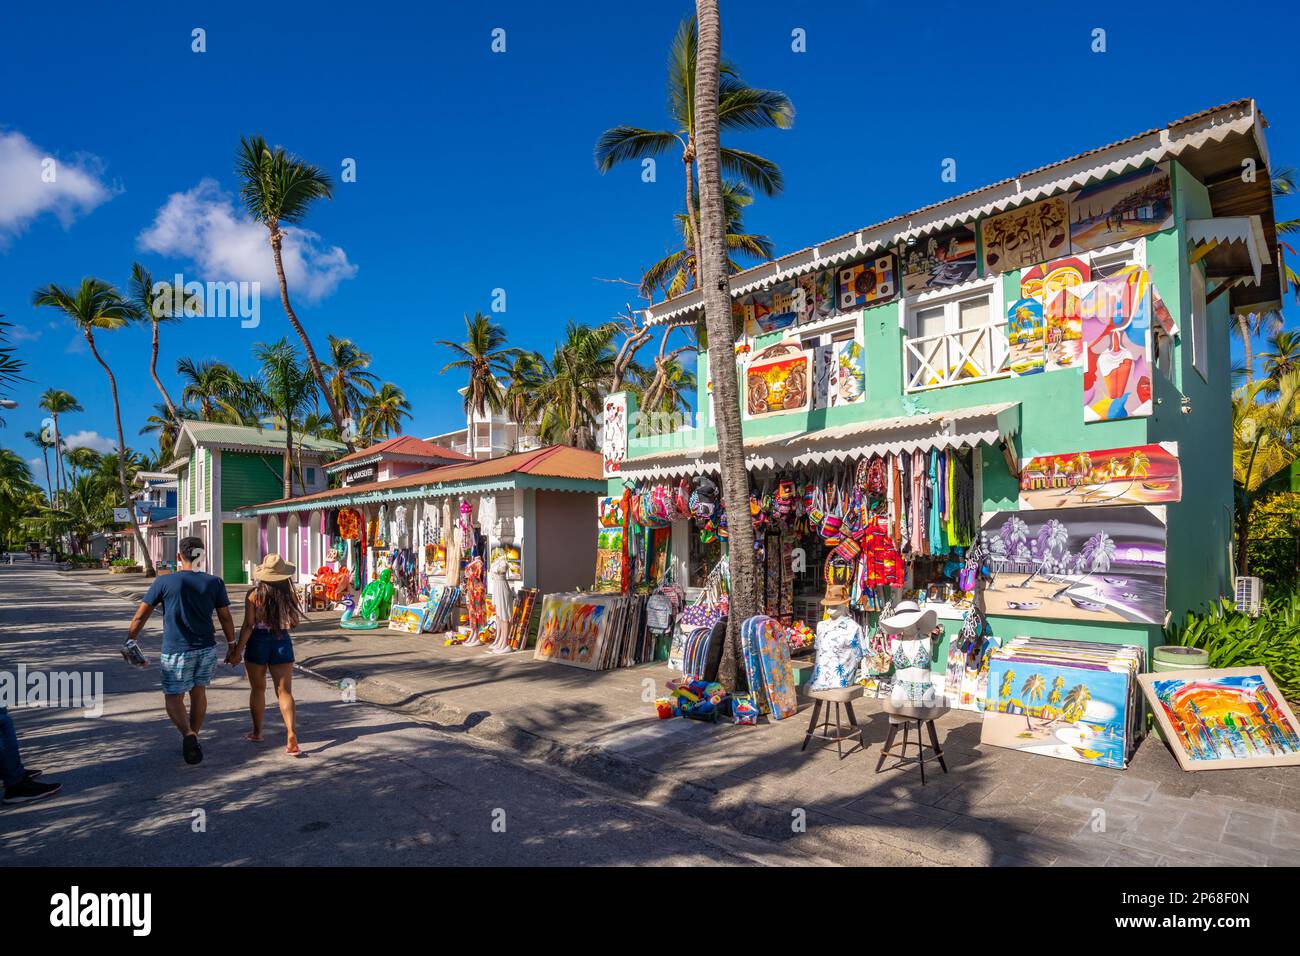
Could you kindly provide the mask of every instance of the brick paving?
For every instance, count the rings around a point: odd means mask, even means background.
[[[655,718],[653,701],[671,674],[662,663],[599,673],[533,661],[531,651],[494,657],[480,648],[445,647],[440,638],[385,631],[351,632],[337,628],[335,614],[317,614],[294,635],[299,664],[329,681],[355,680],[358,697],[409,712],[446,730],[474,734],[586,773],[635,796],[714,821],[835,861],[869,863],[881,857],[918,864],[963,865],[1225,866],[1300,865],[1300,767],[1183,772],[1160,739],[1146,737],[1127,770],[1119,771],[980,745],[978,715],[954,710],[937,722],[950,774],[929,763],[924,787],[915,766],[874,773],[888,719],[871,699],[855,705],[869,747],[840,761],[832,750],[800,752],[809,703],[792,719],[750,727]],[[132,585],[79,573],[129,597]]]

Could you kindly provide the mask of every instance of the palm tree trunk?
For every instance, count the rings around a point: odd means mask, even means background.
[[[709,342],[709,361],[713,382],[721,485],[729,532],[730,602],[728,633],[718,679],[729,690],[737,688],[741,623],[758,612],[756,567],[752,521],[749,508],[749,483],[745,463],[725,243],[718,116],[717,112],[721,45],[718,0],[696,0],[698,37],[695,96],[697,161],[699,165],[700,208],[699,264]]]
[[[1239,313],[1237,317],[1238,330],[1243,346],[1243,358],[1246,376],[1246,385],[1248,389],[1254,384],[1253,354],[1249,322],[1245,313]]]
[[[302,342],[315,379],[339,434],[350,453],[355,450],[349,431],[345,430],[341,416],[326,382],[317,356],[308,336],[298,319],[290,303],[282,260],[281,248],[282,236],[276,224],[271,227],[271,243],[282,306],[292,326]]]
[[[688,141],[683,158],[686,178],[685,195],[688,227],[686,231],[685,242],[688,260],[693,262],[694,281],[698,288],[700,282],[701,269],[698,249],[700,232],[699,221],[699,213],[695,207],[695,143]]]
[[[292,497],[292,485],[293,461],[292,457],[293,439],[293,431],[292,420],[290,416],[286,416],[285,424],[286,428],[286,440],[283,469],[283,498],[287,499]]]
[[[156,572],[143,535],[139,527],[126,476],[126,448],[121,419],[118,391],[115,377],[109,366],[98,352],[92,335],[87,329],[86,338],[94,357],[104,370],[109,380],[113,404],[118,445],[117,468],[120,486],[126,506],[131,527],[138,551],[143,560],[146,576],[153,576]]]
[[[48,445],[42,445],[45,472],[45,476],[47,487],[47,495],[52,508],[55,502],[53,490],[51,484],[51,477],[49,468]]]
[[[177,411],[173,402],[158,375],[156,369],[159,351],[159,329],[158,324],[155,320],[152,324],[152,345],[150,370],[154,383],[164,399],[170,417],[173,423],[179,423]]]

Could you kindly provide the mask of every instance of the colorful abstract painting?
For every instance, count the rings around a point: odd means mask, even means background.
[[[985,515],[981,538],[989,551],[989,567],[993,574],[983,593],[986,615],[1161,625],[1166,612],[1166,517],[1164,507],[1096,507],[1027,511],[1003,511]]]
[[[1032,658],[1003,658],[996,655],[989,661],[987,694],[981,726],[980,743],[1122,770],[1127,762],[1133,706],[1132,673],[1128,668],[1084,667]]]
[[[985,270],[989,273],[1000,273],[1024,268],[1056,258],[1071,251],[1068,222],[1069,199],[1063,196],[1037,202],[986,218],[979,223]]]
[[[602,442],[603,474],[608,478],[618,474],[627,456],[627,395],[623,391],[607,396],[604,403]]]
[[[954,229],[917,240],[914,245],[899,247],[901,282],[904,295],[912,295],[959,285],[974,277],[977,265],[975,232],[970,227],[961,226]]]
[[[802,304],[802,313],[799,320],[800,325],[835,315],[837,310],[835,292],[835,275],[833,270],[823,270],[800,276],[797,281],[803,293]]]
[[[1176,503],[1181,500],[1181,472],[1177,443],[1154,444],[1036,456],[1025,460],[1021,468],[1019,506],[1023,510],[1043,510],[1105,505],[1151,505]]]
[[[861,307],[881,304],[894,297],[897,290],[895,279],[895,258],[891,253],[839,269],[837,275],[838,305],[841,312]]]
[[[1085,361],[1084,388],[1084,422],[1119,420],[1152,414],[1152,371],[1151,358],[1152,286],[1149,271],[1136,269],[1126,274],[1079,286]]]
[[[598,661],[606,636],[605,619],[608,609],[607,602],[613,598],[576,594],[549,594],[543,601],[534,659],[589,669],[599,669]]]
[[[1011,304],[1007,311],[1007,334],[1009,349],[1007,366],[1014,374],[1023,376],[1044,371],[1046,342],[1046,330],[1042,302],[1036,299],[1022,298]]]
[[[771,346],[753,354],[745,373],[745,410],[749,417],[785,412],[807,410],[811,404],[810,382],[812,375],[812,357],[810,352],[803,349],[799,343],[785,342]]]
[[[1185,771],[1292,765],[1300,765],[1300,727],[1265,667],[1234,668],[1185,670],[1141,675],[1139,679],[1147,699],[1178,762]]]
[[[865,398],[865,352],[862,344],[855,339],[849,339],[844,341],[832,343],[829,347],[831,354],[831,366],[828,384],[828,405],[834,407],[859,402]]]
[[[1073,196],[1070,205],[1070,234],[1073,247],[1076,251],[1099,249],[1172,227],[1174,219],[1170,177],[1167,163],[1132,172],[1085,187]]]
[[[1081,305],[1078,289],[1093,278],[1089,262],[1075,257],[1065,257],[1024,271],[1021,276],[1021,297],[1040,301],[1043,305],[1046,340],[1045,349],[1045,371],[1081,367],[1083,360]]]

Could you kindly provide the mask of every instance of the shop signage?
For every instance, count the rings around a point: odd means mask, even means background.
[[[376,466],[371,465],[363,467],[352,469],[345,472],[345,484],[352,484],[366,480],[373,480],[377,474]]]

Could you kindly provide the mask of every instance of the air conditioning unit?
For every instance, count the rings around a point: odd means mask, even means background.
[[[1262,580],[1258,577],[1240,576],[1235,579],[1235,603],[1236,609],[1253,617],[1259,615],[1262,599]]]

